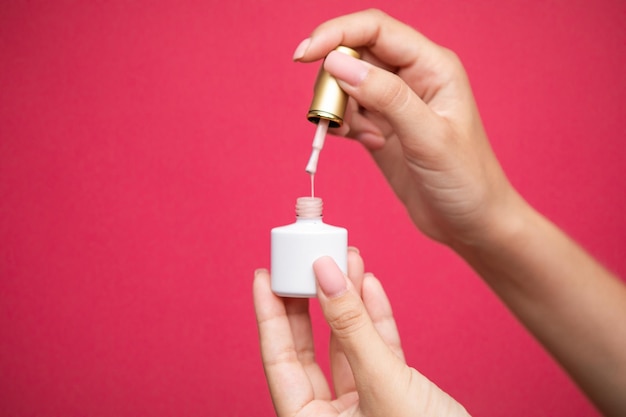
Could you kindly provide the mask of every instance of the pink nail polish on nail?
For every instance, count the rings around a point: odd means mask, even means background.
[[[303,57],[311,42],[311,38],[307,38],[300,43],[294,52],[292,60],[296,61]]]
[[[345,293],[347,289],[347,283],[343,272],[338,267],[331,257],[325,256],[316,260],[314,264],[314,268],[320,288],[325,295],[329,298],[337,297]]]
[[[327,57],[324,63],[324,68],[336,78],[345,82],[353,86],[357,86],[364,80],[367,75],[369,68],[365,62],[361,60],[348,55],[332,51]]]

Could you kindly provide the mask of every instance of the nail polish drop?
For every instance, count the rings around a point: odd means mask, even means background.
[[[311,198],[313,198],[315,197],[314,186],[314,175],[316,175],[312,173],[310,174],[311,190]]]

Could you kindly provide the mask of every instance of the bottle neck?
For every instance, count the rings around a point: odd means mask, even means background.
[[[313,219],[321,219],[322,215],[323,203],[322,199],[318,197],[299,197],[296,202],[296,216],[298,220]]]

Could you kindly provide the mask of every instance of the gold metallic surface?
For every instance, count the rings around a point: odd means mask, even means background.
[[[321,118],[328,119],[330,127],[340,127],[343,123],[343,119],[348,99],[347,94],[340,88],[335,79],[321,65],[314,88],[314,96],[307,115],[307,119],[312,122],[317,124]],[[356,58],[361,56],[354,50],[344,46],[338,46],[335,50],[352,56]]]

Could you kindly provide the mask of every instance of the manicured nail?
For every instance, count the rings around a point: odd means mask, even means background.
[[[254,275],[255,277],[259,275],[260,274],[264,273],[268,273],[267,269],[263,268],[259,268],[254,271]]]
[[[329,298],[338,297],[347,291],[347,283],[343,273],[332,258],[328,256],[323,256],[315,261],[313,264],[313,268],[320,288],[325,295]]]
[[[344,81],[350,85],[357,86],[365,79],[369,70],[369,66],[363,61],[338,51],[331,51],[326,58],[324,62],[324,68],[330,73],[338,79]]]
[[[348,251],[355,252],[353,253],[360,254],[360,252],[358,248],[351,246],[349,248],[348,246]]]
[[[311,38],[307,38],[302,41],[298,46],[294,52],[292,60],[296,61],[300,60],[303,57],[311,42]]]

